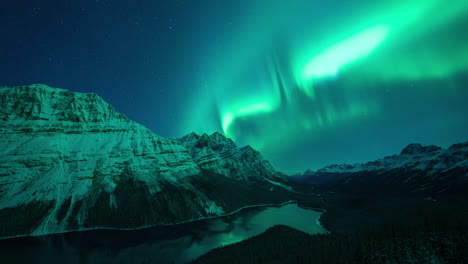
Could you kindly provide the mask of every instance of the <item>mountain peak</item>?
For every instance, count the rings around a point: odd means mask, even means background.
[[[330,165],[318,170],[315,173],[308,170],[299,177],[293,176],[300,181],[315,184],[338,184],[345,188],[349,187],[355,190],[364,186],[376,188],[391,187],[387,190],[398,190],[398,192],[408,191],[415,192],[440,193],[449,190],[456,191],[465,190],[468,186],[468,142],[453,145],[448,149],[443,149],[437,146],[433,145],[424,146],[416,143],[409,145],[402,150],[401,154],[389,156],[365,163],[361,163],[352,165]]]
[[[0,111],[0,119],[7,122],[11,121],[16,122],[20,120],[25,121],[42,121],[44,126],[49,126],[52,124],[68,125],[85,124],[94,124],[111,123],[116,125],[124,123],[127,124],[132,122],[122,114],[118,112],[109,104],[104,101],[101,97],[94,93],[82,93],[74,92],[63,89],[50,87],[42,84],[34,84],[32,85],[9,87],[0,87],[0,103],[3,107]]]
[[[435,145],[424,146],[418,143],[412,143],[414,144],[410,144],[402,150],[400,154],[412,154],[425,153],[437,151],[441,149],[443,149],[442,148]]]
[[[65,89],[51,87],[47,85],[43,84],[28,84],[30,85],[14,86],[1,86],[0,88],[3,89],[7,89],[14,90],[12,89],[23,90],[46,90],[65,91],[69,91]]]
[[[197,135],[193,132],[181,138],[167,139],[158,136],[145,127],[127,118],[95,93],[79,93],[38,84],[34,85],[11,87],[0,87],[0,157],[0,213],[21,216],[30,214],[29,208],[38,208],[30,218],[8,221],[6,228],[0,228],[0,237],[27,234],[43,234],[94,227],[136,227],[179,222],[206,216],[223,214],[224,210],[217,202],[223,202],[224,208],[234,207],[237,202],[231,204],[221,189],[204,194],[205,182],[215,180],[223,184],[238,180],[240,185],[260,183],[274,188],[286,182],[283,174],[275,170],[257,151],[244,151],[251,148],[240,148],[230,139],[219,133]],[[230,186],[212,184],[218,188],[232,188]],[[128,216],[110,222],[117,215]]]
[[[221,133],[217,131],[213,133],[209,136],[215,138],[219,138],[226,139],[225,135],[224,135]]]
[[[463,142],[465,143],[461,143],[453,144],[453,145],[448,148],[452,150],[458,149],[467,148],[468,148],[468,142]]]
[[[284,175],[274,169],[268,161],[264,159],[260,153],[249,145],[243,147],[239,147],[229,138],[218,131],[210,135],[205,133],[198,137],[194,132],[179,139],[180,143],[189,150],[194,160],[200,168],[224,175],[231,178],[248,182],[264,182],[264,179],[283,182],[284,180]]]

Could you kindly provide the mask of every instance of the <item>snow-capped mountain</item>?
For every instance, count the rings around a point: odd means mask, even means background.
[[[415,192],[421,191],[428,192],[439,192],[459,190],[468,186],[468,142],[451,145],[447,150],[434,145],[424,146],[420,144],[411,144],[402,150],[400,154],[390,156],[370,162],[359,164],[352,164],[330,165],[316,171],[307,170],[301,177],[301,179],[310,183],[324,183],[355,187],[380,186],[395,186],[403,190]]]
[[[218,133],[199,136],[191,134],[179,139],[170,139],[159,137],[145,127],[126,118],[96,94],[72,92],[43,85],[31,85],[18,87],[0,87],[0,226],[0,237],[27,234],[40,234],[99,227],[112,227],[131,228],[164,223],[172,223],[212,215],[219,215],[232,208],[227,209],[217,204],[217,197],[210,197],[191,184],[195,179],[204,177],[207,172],[246,183],[262,182],[275,188],[270,182],[284,182],[284,175],[275,171],[268,162],[264,160],[258,152],[249,147],[239,148],[229,139]]]
[[[194,133],[189,134],[179,139],[180,143],[189,150],[194,162],[198,165],[199,168],[205,169],[237,180],[241,180],[249,183],[267,180],[278,182],[284,182],[286,175],[278,172],[273,168],[269,161],[265,160],[260,153],[248,145],[244,147],[240,148],[230,139],[220,133],[216,132],[211,135],[204,134],[200,136]]]

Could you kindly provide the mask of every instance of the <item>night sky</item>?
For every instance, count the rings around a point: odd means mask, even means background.
[[[261,151],[277,168],[289,173],[318,168],[331,163],[362,162],[397,153],[407,144],[416,142],[444,146],[468,140],[468,0],[389,0],[329,1],[295,0],[288,1],[272,0],[238,1],[225,0],[155,1],[80,0],[20,1],[3,2],[0,11],[0,85],[17,85],[41,83],[80,92],[96,92],[119,111],[164,137],[177,137],[194,131],[198,133],[220,131],[241,145],[249,144]]]

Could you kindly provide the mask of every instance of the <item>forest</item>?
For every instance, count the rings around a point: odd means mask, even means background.
[[[354,264],[449,264],[459,264],[468,263],[468,225],[461,221],[449,221],[445,222],[431,223],[426,222],[412,228],[391,225],[377,229],[351,234],[334,234],[310,235],[286,226],[276,226],[259,235],[238,243],[216,249],[192,262],[193,264],[226,263],[268,263],[272,264],[281,263]]]

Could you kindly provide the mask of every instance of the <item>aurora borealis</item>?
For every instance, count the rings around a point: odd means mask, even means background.
[[[468,1],[447,2],[434,0],[398,1],[361,2],[348,6],[342,2],[336,1],[327,5],[318,1],[295,1],[297,5],[278,1],[265,1],[250,9],[252,17],[245,17],[245,27],[238,29],[242,34],[230,36],[228,43],[235,43],[234,47],[229,47],[213,58],[209,57],[210,62],[221,63],[226,66],[209,66],[213,71],[207,73],[207,85],[211,90],[204,99],[199,100],[200,117],[212,114],[213,108],[205,108],[210,102],[215,105],[219,116],[219,123],[197,122],[202,118],[188,117],[189,126],[197,130],[219,130],[220,123],[225,134],[239,142],[251,144],[272,156],[283,152],[281,160],[299,158],[292,153],[321,152],[328,147],[318,142],[342,141],[342,148],[357,146],[348,142],[361,138],[350,133],[360,134],[363,128],[382,133],[379,137],[382,142],[405,138],[409,141],[425,138],[412,135],[402,135],[390,128],[383,132],[378,126],[383,122],[393,122],[396,127],[403,128],[409,124],[399,123],[407,117],[426,119],[425,115],[433,115],[432,104],[453,102],[463,109],[463,102],[458,100],[467,96],[464,83],[457,83],[457,74],[464,73],[468,65],[468,36],[464,33],[468,20]],[[413,114],[407,110],[412,107],[426,109],[426,113]],[[454,111],[450,107],[437,105],[437,111]],[[435,123],[448,124],[450,117],[445,120],[433,119]],[[354,151],[342,149],[350,157]],[[361,148],[365,148],[365,140],[361,139]],[[466,133],[466,121],[461,122]],[[467,113],[466,108],[458,118]],[[444,99],[437,102],[442,94]]]
[[[411,142],[445,146],[468,139],[468,33],[468,1],[418,0],[346,1],[342,0],[322,1],[297,0],[291,1],[268,0],[250,1],[143,1],[133,4],[123,1],[90,0],[72,4],[35,1],[28,10],[20,4],[4,9],[1,34],[11,41],[3,44],[2,78],[6,85],[29,83],[43,83],[82,92],[96,92],[130,118],[147,126],[162,136],[177,137],[194,131],[200,133],[220,131],[241,145],[249,144],[258,149],[279,169],[290,173],[334,163],[366,161],[395,153]]]

